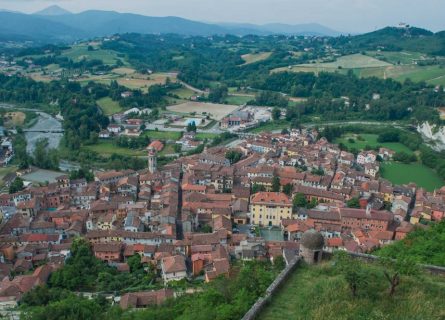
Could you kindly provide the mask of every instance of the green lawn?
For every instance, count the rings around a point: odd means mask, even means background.
[[[414,152],[404,145],[400,143],[380,143],[377,141],[378,135],[376,134],[356,134],[348,133],[339,138],[334,141],[337,144],[342,143],[350,149],[354,148],[358,150],[363,150],[367,146],[374,148],[378,146],[384,147],[392,150],[396,152],[405,152],[411,154]],[[356,142],[349,142],[348,139],[352,139]]]
[[[283,129],[289,129],[290,127],[290,123],[286,121],[282,120],[280,121],[271,121],[263,124],[258,127],[257,127],[247,131],[254,133],[269,132],[276,131],[280,131]]]
[[[438,177],[437,173],[431,169],[419,163],[407,164],[392,162],[387,162],[382,164],[381,169],[381,173],[382,177],[390,181],[395,184],[405,184],[413,182],[429,191],[432,191],[445,185],[444,181]]]
[[[388,282],[384,277],[383,270],[376,266],[366,266],[369,277],[369,284],[364,288],[359,286],[359,296],[353,299],[347,284],[343,277],[333,268],[331,262],[326,264],[311,267],[301,266],[294,272],[260,315],[257,320],[304,320],[308,319],[315,320],[335,319],[350,320],[354,319],[367,320],[387,319],[396,320],[424,320],[443,319],[445,315],[444,300],[445,302],[445,278],[438,276],[433,276],[422,274],[417,277],[413,276],[409,277],[403,276],[394,296],[390,298],[388,294]]]
[[[135,150],[116,146],[110,141],[99,141],[99,143],[95,145],[85,146],[81,148],[96,152],[102,155],[106,155],[117,154],[125,156],[143,156],[147,153],[143,150]]]
[[[196,92],[187,88],[183,87],[184,88],[175,89],[169,92],[171,93],[178,96],[182,99],[188,100],[189,99],[193,96],[198,95]]]
[[[250,96],[228,96],[225,100],[226,103],[232,105],[242,105],[250,101],[256,99]]]
[[[117,101],[113,101],[110,97],[105,97],[98,100],[97,99],[97,103],[107,117],[117,113],[121,112],[123,110]]]
[[[211,140],[217,137],[218,135],[219,134],[209,133],[197,133],[195,136],[196,139],[198,140],[202,140],[206,139]]]
[[[166,140],[173,140],[175,141],[180,139],[182,135],[182,133],[181,132],[171,131],[158,131],[146,130],[148,131],[144,131],[143,135],[147,136],[151,139]]]

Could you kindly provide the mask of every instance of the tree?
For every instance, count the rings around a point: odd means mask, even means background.
[[[308,203],[306,198],[304,194],[302,193],[297,193],[294,197],[293,201],[293,205],[295,209],[300,208],[304,208],[306,207]]]
[[[272,119],[275,121],[279,120],[281,115],[281,111],[278,107],[274,107],[272,110]]]
[[[9,193],[12,194],[20,191],[24,189],[24,185],[23,181],[20,177],[16,177],[14,181],[11,184],[9,188]]]
[[[241,151],[235,150],[230,150],[226,152],[225,157],[225,158],[229,160],[231,164],[235,164],[236,163],[241,159],[243,154]]]
[[[252,187],[252,194],[254,194],[260,192],[265,191],[265,189],[264,185],[262,185],[255,183]]]
[[[136,254],[128,258],[127,263],[129,265],[130,269],[131,272],[135,272],[141,269],[142,269],[141,258],[142,257],[138,254]]]
[[[274,176],[272,182],[272,191],[275,192],[280,192],[281,187],[280,178],[278,176]]]
[[[355,197],[347,201],[347,203],[346,203],[348,208],[358,208],[362,207],[360,205],[359,198]]]
[[[187,132],[196,132],[197,130],[196,124],[195,121],[192,121],[188,123],[187,128],[186,127]]]
[[[291,196],[293,191],[293,185],[290,183],[289,183],[283,186],[283,193],[284,193],[289,196]]]
[[[368,281],[368,277],[366,272],[363,267],[360,261],[351,257],[345,252],[341,251],[337,251],[334,256],[335,258],[335,264],[336,268],[340,271],[347,283],[353,297],[357,297],[359,289],[367,285]]]
[[[391,297],[396,293],[396,288],[400,285],[401,279],[401,274],[409,275],[413,275],[418,273],[418,268],[416,263],[413,258],[401,259],[391,259],[383,257],[378,262],[384,267],[383,273],[385,278],[389,283],[389,296]]]

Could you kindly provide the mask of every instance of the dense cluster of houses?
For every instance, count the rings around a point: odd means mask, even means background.
[[[357,252],[367,252],[403,237],[423,221],[440,221],[445,216],[445,188],[430,193],[413,185],[395,186],[379,177],[377,155],[391,157],[388,150],[361,153],[356,157],[321,138],[316,131],[294,130],[286,134],[260,134],[247,139],[236,148],[242,155],[241,160],[233,164],[226,157],[227,149],[222,147],[206,148],[203,153],[178,159],[160,169],[96,172],[94,181],[88,182],[84,179],[73,180],[61,175],[56,182],[43,187],[29,187],[19,193],[0,195],[0,206],[16,212],[2,223],[0,233],[0,296],[9,301],[17,301],[34,286],[45,283],[52,271],[61,267],[70,255],[70,245],[74,237],[84,237],[90,242],[95,256],[122,272],[129,272],[127,259],[138,254],[144,264],[153,265],[163,283],[200,276],[207,281],[229,274],[231,260],[275,259],[281,255],[287,262],[300,253],[300,239],[305,231],[315,229],[325,237],[324,250],[331,251],[336,249]],[[123,307],[138,307],[156,303],[172,296],[172,292],[163,290],[149,293],[127,293],[120,302]],[[267,239],[257,227],[278,232],[279,239]],[[295,206],[292,199],[296,196],[303,197],[308,206]],[[357,199],[358,205],[353,208],[346,206],[350,199]],[[367,165],[373,166],[376,171],[369,171]]]

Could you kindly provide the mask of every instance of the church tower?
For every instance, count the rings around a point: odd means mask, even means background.
[[[156,172],[157,168],[157,156],[156,151],[154,148],[150,147],[148,150],[148,168],[150,173],[152,173]]]

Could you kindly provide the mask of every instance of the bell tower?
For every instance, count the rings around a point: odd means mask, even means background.
[[[156,151],[153,147],[149,147],[151,148],[148,148],[148,168],[150,173],[152,173],[156,172],[157,168],[157,156]]]

